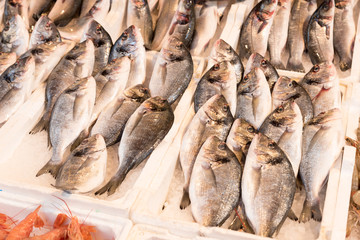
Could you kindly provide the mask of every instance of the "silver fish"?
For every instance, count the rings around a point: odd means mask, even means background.
[[[6,22],[12,17],[19,14],[27,30],[29,29],[29,15],[28,11],[29,7],[28,0],[6,0],[5,4],[4,15],[4,21]]]
[[[154,68],[153,73],[150,80],[149,87],[150,91],[153,96],[160,96],[167,99],[170,104],[174,103],[185,91],[192,78],[193,72],[193,63],[192,58],[190,53],[183,43],[178,39],[173,37],[169,37],[165,46],[161,50],[160,54],[157,58]]]
[[[52,41],[53,42],[61,42],[61,38],[60,34],[55,25],[46,15],[42,15],[36,23],[31,35],[30,39],[29,48],[30,49],[40,44]]]
[[[0,52],[0,75],[10,66],[15,63],[17,58],[16,53],[13,52],[7,53]]]
[[[99,133],[84,140],[71,154],[66,160],[60,169],[56,177],[55,187],[68,192],[77,193],[84,193],[92,191],[104,181],[105,177],[107,161],[107,151],[104,139]]]
[[[37,177],[43,174],[48,173],[52,174],[55,178],[57,176],[60,168],[66,159],[64,157],[65,151],[73,143],[83,130],[88,125],[95,100],[96,88],[96,84],[94,78],[90,76],[90,77],[79,79],[69,87],[64,90],[58,98],[53,108],[49,125],[49,137],[53,151],[51,159],[42,167],[36,175]]]
[[[271,237],[281,226],[285,220],[292,205],[296,189],[295,176],[291,164],[285,154],[274,141],[260,133],[254,137],[249,149],[244,168],[241,186],[242,198],[245,208],[246,215],[250,224],[256,235],[267,237]]]
[[[299,219],[300,222],[307,222],[312,218],[317,221],[321,221],[322,217],[319,202],[319,193],[326,179],[331,167],[340,154],[342,148],[344,143],[344,134],[342,128],[342,115],[340,109],[333,109],[326,112],[322,113],[315,117],[305,126],[303,136],[303,151],[302,160],[300,166],[300,175],[305,188],[306,196],[304,203],[302,212]]]
[[[65,26],[67,24],[75,17],[78,10],[81,6],[81,1],[75,0],[67,0],[65,1],[61,0],[57,0],[55,4],[49,13],[48,17],[57,25],[61,26]]]
[[[192,172],[189,189],[189,194],[191,202],[191,206],[192,214],[196,222],[204,226],[221,226],[238,204],[240,195],[240,185],[242,172],[242,168],[233,152],[216,136],[211,136],[203,144],[196,158]]]
[[[37,20],[40,18],[43,13],[48,13],[54,4],[54,2],[53,1],[43,0],[36,0],[34,1],[29,1],[29,8],[28,12],[29,18],[29,23],[30,27],[35,25]]]

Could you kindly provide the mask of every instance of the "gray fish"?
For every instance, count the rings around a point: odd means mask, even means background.
[[[48,42],[61,42],[61,37],[59,32],[57,28],[53,22],[45,15],[42,15],[36,23],[31,35],[30,39],[29,48],[30,49],[36,46],[37,45]]]
[[[4,22],[6,22],[12,17],[19,14],[27,30],[29,29],[29,15],[28,11],[29,7],[29,3],[27,3],[31,1],[25,0],[6,0],[4,10]]]
[[[81,43],[76,44],[75,47],[62,58],[59,63],[50,74],[47,81],[46,92],[45,90],[46,98],[45,112],[39,123],[35,127],[32,132],[35,133],[44,129],[47,131],[54,104],[59,96],[64,90],[70,86],[79,78],[83,78],[91,75],[93,70],[94,60],[94,46],[91,40],[88,40]]]
[[[3,52],[0,52],[0,75],[10,66],[16,62],[17,56],[16,58],[16,53],[12,52],[7,53]]]
[[[147,0],[128,0],[127,17],[127,26],[134,25],[139,28],[143,37],[145,46],[148,48],[150,48],[153,36],[153,30],[152,25],[153,27],[152,19],[149,6]]]
[[[83,0],[82,3],[81,8],[81,12],[80,17],[85,16],[89,11],[95,3],[97,1],[95,0]]]
[[[13,114],[14,114],[30,95],[31,91],[30,90],[31,84],[34,79],[35,66],[35,62],[33,57],[29,56],[17,60],[14,64],[10,66],[1,74],[0,79],[0,126],[4,124],[9,118]]]
[[[293,202],[296,189],[296,181],[292,167],[286,155],[274,141],[260,133],[254,137],[249,149],[244,168],[241,186],[242,198],[245,208],[246,215],[250,224],[256,235],[267,237],[271,237],[274,233],[280,229],[288,214]]]
[[[88,125],[95,100],[96,88],[96,84],[94,78],[90,76],[90,77],[79,79],[69,87],[65,89],[57,99],[52,111],[49,126],[49,137],[53,150],[51,159],[42,167],[36,175],[37,177],[43,174],[48,173],[52,174],[56,179],[60,168],[66,159],[63,157],[66,151],[77,138],[80,134]]]
[[[273,104],[273,109],[274,109],[283,104],[289,101],[293,100],[299,106],[303,119],[304,125],[313,118],[314,114],[313,105],[310,97],[306,90],[300,85],[295,81],[285,76],[281,76],[278,80],[274,87],[272,94]]]
[[[269,87],[264,74],[259,68],[254,68],[245,76],[238,86],[237,93],[238,94],[237,99],[236,118],[243,118],[255,127],[256,129],[259,128],[267,116],[271,111],[272,104],[271,101],[271,95]]]
[[[35,25],[37,20],[40,18],[43,13],[48,13],[54,4],[54,2],[53,1],[45,0],[38,0],[34,1],[29,1],[29,8],[28,12],[29,18],[29,23],[30,27]]]
[[[331,167],[340,154],[344,143],[344,134],[342,128],[342,115],[340,109],[333,109],[326,112],[322,113],[315,117],[305,126],[303,136],[303,151],[302,160],[300,166],[300,175],[305,188],[306,198],[304,202],[303,209],[299,219],[300,222],[307,222],[312,218],[317,221],[321,221],[322,217],[319,200],[319,193],[326,179]]]
[[[107,65],[109,58],[110,52],[112,45],[112,41],[110,36],[106,30],[97,22],[94,19],[90,24],[88,29],[84,34],[84,39],[90,39],[93,41],[95,48],[95,60],[94,67],[92,75],[95,76]]]
[[[243,25],[242,25],[239,42],[239,47],[240,57],[243,59],[248,59],[252,53],[258,53],[264,56],[266,52],[267,48],[268,38],[275,14],[274,15],[278,0],[263,0],[258,3],[252,10],[247,17]]]
[[[110,146],[114,144],[119,141],[123,132],[126,123],[130,117],[141,104],[143,102],[151,96],[147,88],[140,84],[133,87],[128,88],[116,99],[109,104],[100,114],[96,122],[91,131],[90,135],[100,134],[104,137],[106,145]]]
[[[213,66],[213,64],[223,62],[221,61],[226,61],[230,62],[235,69],[236,78],[238,84],[241,80],[244,72],[244,68],[241,61],[239,56],[231,46],[223,40],[222,39],[218,39],[215,43],[208,62],[208,65]]]
[[[334,57],[333,36],[334,13],[335,7],[334,0],[327,0],[323,2],[313,14],[310,19],[306,31],[305,44],[312,63],[315,64],[319,64],[326,61],[332,62]]]
[[[268,60],[267,60],[261,55],[257,53],[253,53],[249,58],[245,68],[244,75],[245,75],[251,71],[254,67],[260,68],[263,72],[269,85],[271,93],[273,90],[273,88],[275,84],[279,77],[279,75],[276,70]]]
[[[278,69],[285,69],[285,68],[282,62],[282,54],[286,45],[288,31],[290,14],[292,0],[278,0],[278,5],[275,14],[272,26],[270,32],[268,40],[268,47],[270,55],[270,61],[273,66]]]
[[[170,105],[166,100],[157,96],[145,100],[141,105],[131,116],[125,126],[119,148],[119,167],[117,172],[106,185],[96,192],[95,195],[103,194],[108,191],[108,195],[112,195],[125,178],[128,172],[139,165],[148,156],[149,156],[166,135],[172,126],[174,119],[174,115]]]
[[[191,206],[192,214],[196,222],[204,226],[221,226],[229,216],[238,203],[240,195],[240,185],[242,172],[242,168],[233,152],[216,136],[211,136],[203,144],[196,158],[191,176],[189,190],[189,194],[191,202]]]
[[[289,26],[288,33],[288,39],[289,57],[288,62],[286,68],[287,70],[301,72],[305,72],[305,69],[302,63],[302,58],[305,47],[304,33],[307,28],[308,21],[316,9],[317,5],[315,0],[294,0],[294,2],[291,10]]]
[[[193,118],[186,131],[182,139],[180,154],[180,162],[184,175],[185,182],[183,189],[183,196],[181,202],[180,208],[186,208],[189,204],[189,200],[188,191],[190,182],[190,178],[196,157],[202,145],[208,137],[213,135],[218,137],[221,141],[225,141],[231,127],[233,119],[229,106],[224,96],[220,95],[214,95],[200,108]]]
[[[351,68],[352,61],[353,47],[356,32],[355,27],[355,23],[353,13],[353,1],[349,0],[335,0],[335,4],[334,27],[334,47],[336,51],[340,58],[340,68],[343,72]]]
[[[191,80],[193,73],[193,63],[191,55],[189,51],[181,41],[174,37],[170,37],[167,42],[165,46],[161,50],[160,55],[158,55],[150,81],[149,86],[150,91],[153,96],[160,96],[167,99],[170,104],[174,103],[184,92]]]
[[[81,5],[82,1],[74,0],[67,0],[65,1],[61,0],[57,0],[55,4],[50,11],[48,16],[55,24],[60,26],[64,26],[70,22],[77,14]]]
[[[92,191],[104,181],[105,177],[107,161],[107,151],[104,139],[99,133],[84,140],[71,154],[66,160],[60,169],[56,177],[55,187],[71,193],[84,193]]]

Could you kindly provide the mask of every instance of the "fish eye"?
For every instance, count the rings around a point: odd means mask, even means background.
[[[101,26],[99,24],[96,28],[96,33],[100,34],[101,32]]]
[[[128,37],[127,33],[124,33],[121,38],[124,42],[126,39],[127,41]]]
[[[140,88],[139,92],[140,91],[142,93],[147,93],[147,90],[143,88]]]
[[[182,43],[177,43],[179,44],[176,44],[175,48],[179,50],[181,49]]]
[[[275,147],[275,143],[274,142],[270,142],[268,145],[269,148],[273,149]]]
[[[219,64],[215,64],[213,67],[213,70],[216,71],[220,69],[220,65]]]
[[[278,112],[276,113],[282,113],[284,110],[283,106],[279,106],[281,107],[278,107],[276,111]]]
[[[250,133],[254,133],[255,131],[254,127],[250,126],[248,126],[247,131]]]
[[[311,70],[315,73],[319,71],[320,69],[319,65],[314,65],[313,70]]]
[[[223,106],[223,110],[224,112],[228,112],[229,108],[229,105],[227,104]]]
[[[243,79],[243,82],[247,82],[249,79],[248,75],[245,75]]]
[[[262,67],[266,67],[267,65],[267,61],[264,59],[262,59],[260,64],[261,64]]]
[[[287,85],[290,87],[294,86],[293,85],[293,83],[291,82]]]
[[[223,142],[218,145],[218,149],[223,150],[227,149],[226,148],[226,144]]]
[[[226,49],[227,53],[231,53],[231,47],[227,47]]]

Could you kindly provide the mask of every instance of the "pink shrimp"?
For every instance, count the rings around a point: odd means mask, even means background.
[[[67,226],[63,226],[52,230],[42,235],[35,236],[30,238],[27,238],[27,240],[65,240],[67,236],[68,227]]]

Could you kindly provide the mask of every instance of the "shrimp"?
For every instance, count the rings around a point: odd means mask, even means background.
[[[59,213],[56,218],[54,222],[53,227],[55,229],[61,227],[63,224],[68,218],[68,216],[67,215],[63,213]]]
[[[65,240],[67,236],[68,227],[66,226],[61,226],[46,233],[42,235],[35,236],[30,238],[27,238],[27,240]]]
[[[0,240],[5,240],[7,237],[9,232],[6,230],[0,229]]]

